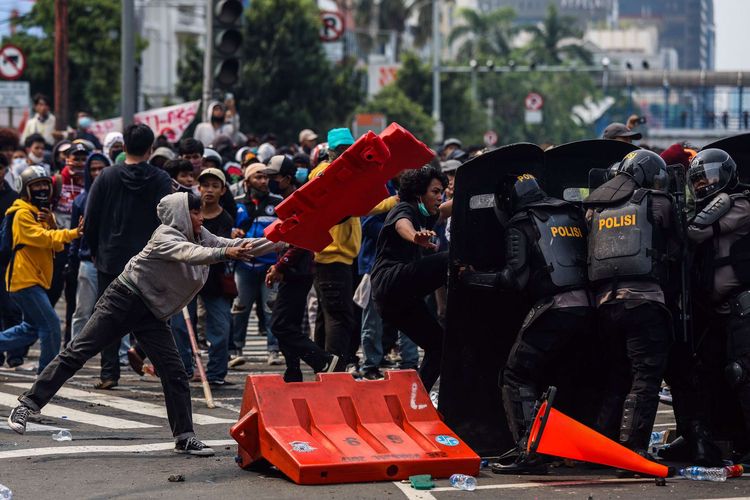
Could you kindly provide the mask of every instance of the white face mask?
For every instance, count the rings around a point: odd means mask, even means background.
[[[44,157],[42,156],[37,156],[32,153],[29,153],[29,160],[34,164],[38,164],[43,162],[44,161]]]
[[[20,175],[23,170],[29,166],[27,160],[24,158],[16,158],[12,160],[11,168],[14,175]]]

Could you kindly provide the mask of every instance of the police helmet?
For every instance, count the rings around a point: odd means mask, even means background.
[[[514,213],[520,210],[525,206],[531,203],[542,200],[546,197],[546,193],[542,190],[534,176],[528,173],[524,173],[515,177],[515,180],[510,188],[510,192],[508,198],[508,207],[510,212]]]
[[[709,148],[698,153],[691,162],[688,172],[688,186],[696,201],[700,202],[708,199],[720,192],[736,187],[738,183],[737,165],[728,153],[721,149]]]
[[[28,189],[30,185],[38,182],[45,181],[52,185],[52,178],[47,173],[44,167],[37,165],[32,165],[23,170],[20,176],[21,188],[21,193],[29,197],[31,196],[30,192]]]
[[[649,189],[664,190],[668,189],[668,174],[665,161],[658,154],[648,150],[640,149],[639,150],[628,153],[620,163],[618,173],[630,176],[640,187]]]

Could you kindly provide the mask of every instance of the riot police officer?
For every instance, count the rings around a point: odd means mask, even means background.
[[[533,410],[536,401],[551,382],[557,383],[555,370],[572,358],[566,355],[572,346],[591,343],[588,337],[591,331],[592,318],[589,297],[586,288],[586,229],[582,211],[574,205],[546,195],[532,175],[524,174],[514,178],[509,190],[504,198],[506,210],[511,217],[505,232],[506,254],[506,265],[496,276],[496,287],[525,293],[534,305],[526,317],[509,356],[501,381],[502,399],[510,430],[517,443],[518,456],[512,465],[493,464],[493,471],[499,473],[537,473],[547,471],[539,456],[526,456],[525,435],[534,417]]]
[[[750,429],[750,193],[740,191],[736,164],[728,153],[719,149],[707,149],[698,153],[691,162],[688,174],[688,186],[696,202],[696,216],[689,222],[687,233],[689,240],[696,245],[696,263],[698,291],[694,302],[709,305],[709,316],[696,331],[700,348],[697,357],[701,359],[699,374],[702,384],[701,393],[708,395],[719,390],[720,379],[712,378],[712,372],[717,373],[721,370],[738,398],[744,419],[745,435]]]
[[[615,176],[592,192],[584,202],[589,229],[588,246],[588,274],[597,310],[597,321],[607,368],[604,393],[597,423],[599,430],[612,439],[619,439],[622,444],[645,456],[659,401],[658,393],[665,370],[672,337],[671,316],[665,305],[665,286],[668,281],[669,262],[678,254],[678,235],[674,221],[672,198],[667,192],[668,176],[665,162],[655,153],[645,150],[630,152],[621,162]]]

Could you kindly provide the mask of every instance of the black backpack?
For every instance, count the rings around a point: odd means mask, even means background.
[[[26,245],[20,244],[13,246],[13,236],[12,229],[14,218],[16,213],[15,211],[5,215],[0,226],[0,269],[4,273],[5,269],[9,268],[7,284],[9,290],[12,277],[14,259],[16,252]]]

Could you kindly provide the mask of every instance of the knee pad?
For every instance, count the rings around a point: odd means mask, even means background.
[[[537,375],[542,367],[539,366],[541,354],[541,351],[522,341],[516,343],[509,355],[505,369],[505,377],[510,376],[521,381],[527,382],[534,377],[535,372]]]
[[[729,384],[733,387],[737,387],[742,384],[748,381],[748,372],[743,364],[739,361],[733,361],[725,367],[725,377]]]

